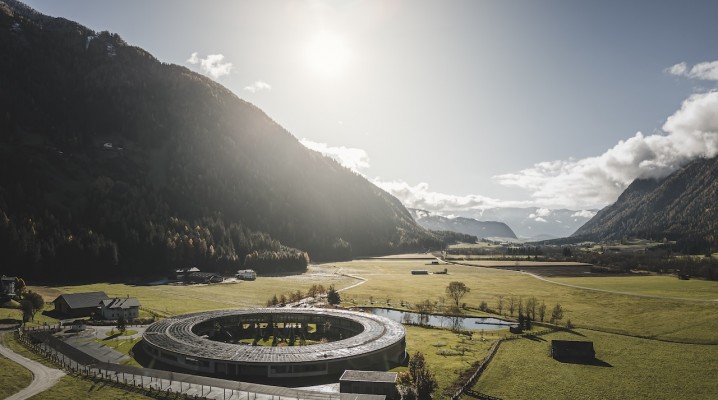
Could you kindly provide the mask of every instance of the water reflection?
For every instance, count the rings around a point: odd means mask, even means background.
[[[394,321],[406,324],[449,328],[453,330],[493,330],[504,329],[510,326],[514,326],[517,324],[495,318],[485,317],[469,317],[442,315],[436,315],[420,313],[383,308],[369,308],[368,311],[374,314],[386,317]]]

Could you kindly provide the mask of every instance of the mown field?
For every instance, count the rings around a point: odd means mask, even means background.
[[[546,355],[548,342],[535,342],[524,339],[503,344],[495,361],[498,372],[487,373],[476,390],[504,398],[591,398],[592,392],[602,385],[611,386],[610,398],[635,398],[655,396],[666,391],[675,396],[683,382],[692,385],[690,393],[718,393],[710,377],[715,375],[714,367],[699,367],[718,364],[718,347],[703,344],[718,344],[718,302],[679,300],[671,298],[718,299],[718,283],[694,280],[688,281],[656,276],[576,278],[552,278],[559,282],[600,289],[657,296],[653,298],[568,287],[540,280],[519,272],[459,265],[432,265],[428,259],[371,259],[311,266],[308,273],[299,276],[261,277],[255,281],[232,284],[143,286],[103,283],[88,285],[32,288],[51,300],[59,294],[101,290],[112,296],[136,296],[145,307],[163,316],[212,309],[263,306],[272,295],[307,290],[312,284],[333,285],[337,288],[354,287],[341,291],[343,306],[368,305],[400,307],[400,303],[416,304],[425,300],[449,306],[451,302],[444,290],[451,280],[464,282],[471,290],[461,301],[474,308],[485,302],[495,310],[498,297],[522,299],[533,297],[545,302],[549,310],[558,302],[566,310],[562,324],[569,320],[580,328],[593,328],[604,332],[580,329],[579,333],[595,341],[599,359],[612,366],[553,365]],[[441,392],[475,361],[483,358],[495,337],[487,334],[487,341],[473,340],[444,330],[407,327],[407,349],[409,353],[422,352],[440,384],[436,398],[444,398]],[[410,270],[421,269],[438,272],[448,269],[448,274],[412,275]],[[555,374],[559,382],[571,382],[563,392],[559,390],[562,386],[551,380],[550,374]],[[506,379],[506,370],[500,368],[520,368],[509,372],[518,378]],[[556,333],[543,338],[565,338],[566,333]],[[641,339],[624,335],[656,338],[662,341]],[[663,381],[653,386],[647,384],[659,378]],[[685,381],[685,374],[693,374],[691,380]]]
[[[424,354],[426,362],[430,370],[435,374],[439,387],[434,398],[445,398],[444,389],[450,386],[457,379],[457,372],[469,368],[473,362],[484,358],[495,339],[482,341],[476,334],[472,340],[463,335],[459,335],[443,329],[431,329],[409,326],[407,330],[407,350],[411,355],[418,351]],[[406,370],[406,367],[401,367],[394,370]]]
[[[234,283],[191,285],[177,285],[173,284],[150,286],[109,283],[101,283],[81,285],[49,287],[33,287],[32,289],[43,295],[46,301],[51,301],[60,294],[93,291],[103,291],[111,297],[137,297],[144,308],[165,316],[207,310],[264,306],[273,295],[289,294],[300,290],[305,294],[312,284],[333,285],[338,288],[348,286],[360,281],[358,279],[338,274],[329,266],[310,270],[307,274],[272,277],[261,277],[254,281],[238,281]]]
[[[539,302],[544,301],[550,310],[557,302],[565,309],[563,322],[569,319],[575,325],[625,334],[682,342],[718,344],[718,302],[700,302],[676,300],[667,298],[650,298],[573,288],[542,281],[520,272],[456,265],[448,265],[448,275],[411,275],[411,269],[434,269],[412,261],[390,261],[361,260],[336,264],[343,272],[365,277],[368,281],[343,293],[345,301],[353,299],[359,305],[371,298],[375,300],[388,298],[393,302],[403,302],[417,303],[427,299],[441,303],[442,298],[448,304],[445,288],[452,281],[463,281],[471,290],[462,301],[477,308],[483,300],[492,308],[496,308],[498,296],[522,298],[536,297]],[[718,282],[706,282],[706,290],[714,291],[718,299]],[[676,279],[675,286],[684,282]]]
[[[541,336],[538,340],[521,339],[502,343],[496,356],[474,387],[476,391],[506,400],[515,399],[665,399],[715,399],[718,392],[718,346],[710,346],[669,343],[578,329],[575,334],[563,332]],[[592,340],[598,361],[595,365],[564,363],[555,360],[548,355],[550,340]]]
[[[689,280],[678,280],[675,276],[661,275],[652,275],[648,276],[631,276],[574,278],[551,278],[552,281],[572,285],[597,289],[644,295],[692,299],[718,300],[718,282],[695,279]]]

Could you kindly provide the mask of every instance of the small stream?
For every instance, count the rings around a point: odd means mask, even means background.
[[[382,316],[401,323],[406,324],[426,325],[436,327],[441,327],[465,330],[494,330],[505,329],[511,326],[515,326],[518,324],[496,318],[484,317],[472,317],[450,316],[421,314],[413,312],[382,308],[368,308],[366,310],[376,315]]]

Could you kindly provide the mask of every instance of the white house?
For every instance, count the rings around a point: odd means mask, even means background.
[[[255,271],[251,269],[247,269],[245,270],[238,270],[236,276],[237,279],[246,280],[255,280],[257,276]]]
[[[121,316],[128,321],[139,317],[139,310],[140,304],[137,298],[125,297],[127,298],[112,298],[100,301],[100,314],[102,319],[111,320],[118,320]]]

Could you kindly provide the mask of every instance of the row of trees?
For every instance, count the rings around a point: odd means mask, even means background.
[[[543,300],[539,303],[538,299],[534,297],[530,297],[525,300],[521,297],[498,295],[496,305],[494,310],[490,309],[486,302],[482,302],[479,308],[483,311],[496,313],[500,315],[507,315],[512,317],[516,314],[522,321],[525,317],[529,321],[535,321],[557,323],[563,318],[563,307],[558,303],[549,311],[546,304]]]
[[[288,303],[294,303],[299,301],[306,297],[306,296],[315,298],[323,295],[327,295],[327,303],[331,305],[339,305],[341,302],[341,298],[339,292],[335,289],[333,285],[330,285],[328,289],[325,289],[323,285],[319,284],[313,284],[306,293],[306,295],[299,289],[294,292],[291,292],[287,295],[283,293],[278,296],[275,293],[271,298],[267,300],[266,304],[268,307],[281,305],[282,306]]]

